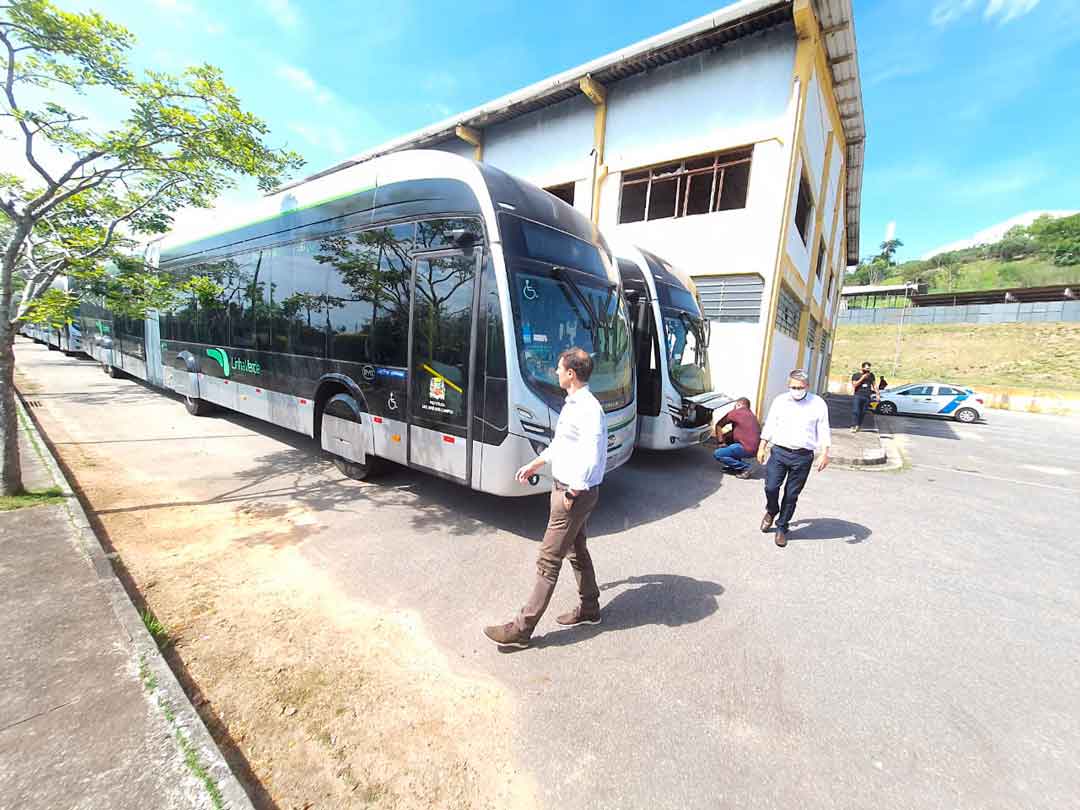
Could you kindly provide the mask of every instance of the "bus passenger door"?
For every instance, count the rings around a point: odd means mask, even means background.
[[[476,280],[482,251],[477,248],[467,254],[459,251],[425,255],[414,259],[412,278],[412,310],[409,334],[408,465],[469,484],[471,477],[472,378],[475,353],[474,316]]]
[[[157,311],[150,310],[146,312],[144,333],[146,366],[146,381],[161,388],[164,384],[159,317]]]

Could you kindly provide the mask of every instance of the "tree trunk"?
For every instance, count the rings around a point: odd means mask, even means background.
[[[14,355],[13,346],[14,332],[5,313],[5,317],[0,318],[0,439],[2,439],[2,479],[0,479],[0,495],[20,495],[24,490],[19,453],[19,426],[16,408],[14,382]]]

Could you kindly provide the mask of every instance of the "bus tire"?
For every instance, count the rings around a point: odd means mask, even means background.
[[[211,404],[205,400],[198,398],[194,398],[184,395],[184,404],[188,413],[198,417],[205,416],[211,413],[213,408]]]
[[[110,364],[103,364],[103,370],[105,374],[111,378],[116,379],[120,378],[122,374],[120,370]]]
[[[381,470],[380,458],[369,454],[364,465],[338,456],[332,456],[335,467],[344,475],[352,480],[364,481],[376,476]]]

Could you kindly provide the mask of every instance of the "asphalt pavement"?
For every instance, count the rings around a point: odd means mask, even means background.
[[[1080,563],[1076,529],[1080,508],[1080,421],[992,411],[987,424],[963,425],[893,417],[888,426],[908,461],[903,471],[814,471],[802,496],[786,550],[757,530],[764,505],[761,481],[724,477],[704,447],[676,453],[639,453],[605,482],[589,538],[602,589],[603,625],[561,630],[552,617],[574,601],[573,578],[568,568],[530,650],[502,653],[481,636],[482,625],[510,618],[527,595],[546,516],[546,498],[498,499],[398,467],[378,481],[345,489],[309,439],[233,414],[201,419],[187,415],[179,401],[133,381],[106,379],[97,366],[19,343],[19,368],[36,387],[42,424],[62,423],[71,443],[110,442],[118,469],[128,476],[176,479],[173,503],[143,503],[134,487],[120,508],[133,511],[227,501],[248,509],[286,502],[304,505],[317,518],[302,552],[348,594],[369,604],[414,610],[440,648],[464,670],[494,676],[517,696],[517,756],[535,776],[545,806],[565,808],[1052,808],[1072,806],[1080,794]]]

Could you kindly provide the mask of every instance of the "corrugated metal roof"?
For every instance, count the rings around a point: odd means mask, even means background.
[[[483,129],[580,95],[579,81],[586,76],[607,85],[792,20],[792,0],[742,0],[707,15],[420,130],[392,140],[291,185],[312,180],[390,152],[432,146],[454,137],[458,125]],[[858,229],[865,130],[852,15],[851,0],[812,0],[823,29],[847,143],[847,177],[848,263],[858,262]]]

